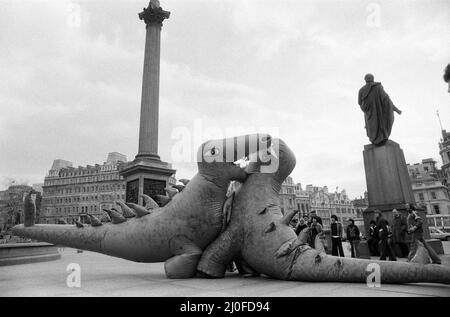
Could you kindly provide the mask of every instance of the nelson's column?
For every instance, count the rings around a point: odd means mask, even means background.
[[[162,22],[170,16],[170,12],[162,10],[157,0],[152,0],[147,8],[144,8],[138,17],[146,23],[146,36],[144,60],[141,105],[139,139],[139,146],[138,153],[133,161],[124,166],[119,173],[124,177],[126,184],[126,202],[142,203],[141,194],[145,194],[150,196],[156,200],[156,194],[165,195],[165,188],[169,179],[175,172],[166,162],[161,161],[158,152],[158,132],[159,98],[160,50],[160,39]]]

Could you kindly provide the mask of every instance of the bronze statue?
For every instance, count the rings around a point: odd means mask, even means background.
[[[364,76],[366,83],[359,91],[358,99],[358,103],[365,114],[365,126],[370,142],[375,145],[383,145],[389,138],[394,120],[394,111],[401,115],[400,110],[394,106],[388,94],[385,92],[383,87],[380,82],[374,82],[374,77],[371,73]]]

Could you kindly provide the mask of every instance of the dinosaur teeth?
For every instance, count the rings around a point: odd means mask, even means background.
[[[126,221],[126,218],[124,217],[119,213],[115,211],[106,209],[102,209],[107,212],[111,219],[113,224],[117,224],[122,223]]]
[[[173,185],[171,186],[179,191],[177,192],[180,192],[186,187],[183,185]]]
[[[125,218],[131,218],[136,216],[136,215],[131,208],[129,208],[126,204],[121,201],[116,201],[115,203],[119,205],[121,209],[122,213]]]
[[[88,214],[89,217],[91,222],[91,226],[95,227],[103,225],[102,224],[102,222],[96,217],[90,214]]]
[[[261,215],[266,213],[267,209],[268,208],[264,208],[264,209],[258,212],[258,214],[260,214]]]
[[[57,220],[57,223],[60,224],[67,224],[67,221],[65,219],[61,218]]]
[[[143,197],[145,203],[145,207],[147,210],[157,208],[160,206],[149,196],[144,194],[139,195],[142,197]]]
[[[165,190],[167,193],[169,197],[169,198],[173,198],[178,192],[179,191],[174,188],[168,187],[166,187]]]
[[[171,200],[172,199],[166,196],[160,195],[156,195],[156,199],[157,198],[159,202],[161,207],[166,206],[164,205],[168,204]]]
[[[276,228],[276,226],[274,222],[271,222],[267,227],[264,232],[264,233],[268,233],[274,231]]]
[[[77,228],[83,228],[84,226],[82,223],[75,219],[72,220],[74,221]]]
[[[125,204],[133,209],[136,216],[137,217],[139,218],[148,214],[150,214],[150,212],[148,210],[141,206],[133,203],[127,203]]]
[[[189,182],[189,180],[187,179],[180,179],[179,182],[184,183],[182,184],[186,186]]]

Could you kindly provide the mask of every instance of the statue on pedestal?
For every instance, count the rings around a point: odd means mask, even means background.
[[[374,82],[374,76],[368,73],[365,77],[366,84],[359,90],[358,99],[358,103],[365,114],[365,126],[370,142],[375,145],[383,145],[389,138],[394,120],[394,111],[401,115],[401,111],[397,108],[395,106],[386,92],[380,82]]]

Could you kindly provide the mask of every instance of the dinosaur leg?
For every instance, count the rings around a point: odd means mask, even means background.
[[[202,273],[208,277],[217,278],[222,278],[225,274],[227,265],[234,260],[239,251],[239,246],[233,238],[234,236],[230,231],[228,227],[218,238],[207,247],[202,256],[198,265],[197,270]]]
[[[184,235],[178,235],[169,240],[170,249],[174,256],[168,259],[165,263],[165,272],[167,277],[176,279],[181,278],[190,278],[196,275],[196,271],[197,265],[202,253],[202,250]]]

